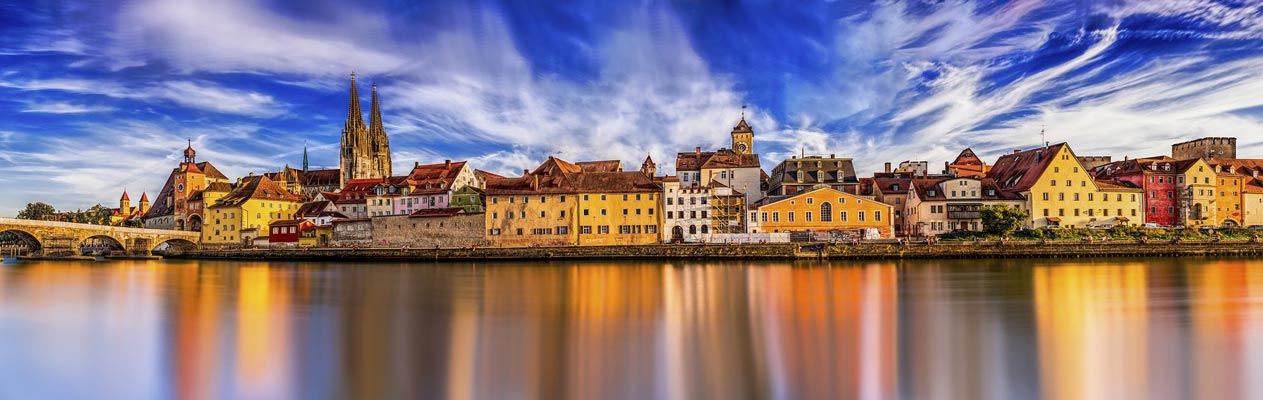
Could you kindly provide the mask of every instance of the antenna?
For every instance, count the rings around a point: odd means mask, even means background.
[[[1041,138],[1041,141],[1046,148],[1049,145],[1046,139],[1046,132],[1044,124],[1041,124],[1041,130],[1040,134]]]

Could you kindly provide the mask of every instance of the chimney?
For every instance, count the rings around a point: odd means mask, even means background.
[[[418,167],[419,167],[419,163],[418,161],[414,161],[414,169]]]
[[[445,160],[445,169],[451,169],[451,160],[449,159],[447,160]]]
[[[836,154],[830,154],[829,158],[831,159],[836,158],[835,155]]]
[[[699,146],[695,148],[695,155],[700,157],[701,149],[701,147]]]
[[[528,176],[529,174],[529,170],[527,169],[523,169],[523,177]]]
[[[1015,149],[1012,154],[1018,154],[1022,151],[1019,149]]]
[[[949,174],[951,169],[950,168],[950,162],[945,161],[944,164],[944,174]]]
[[[884,165],[884,172],[886,173],[890,173],[892,168],[892,166],[891,162],[886,162]]]

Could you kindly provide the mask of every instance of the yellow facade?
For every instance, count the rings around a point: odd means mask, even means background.
[[[208,214],[203,224],[202,239],[204,244],[240,244],[242,240],[240,231],[248,229],[254,229],[258,232],[265,232],[272,221],[293,219],[295,213],[302,204],[298,201],[267,199],[250,199],[237,206],[225,205],[216,205],[208,208]]]
[[[575,214],[579,201],[574,194],[514,194],[512,195],[488,195],[486,199],[486,238],[489,245],[496,247],[563,246],[578,244]]]
[[[828,188],[819,188],[761,206],[758,211],[760,230],[766,232],[810,231],[817,232],[874,228],[878,229],[882,238],[893,237],[893,209],[890,205]]]
[[[578,244],[586,246],[608,245],[650,244],[659,243],[659,230],[662,225],[660,199],[657,192],[630,192],[626,193],[582,193],[578,195],[580,199],[578,209]]]
[[[1238,226],[1243,224],[1243,213],[1242,206],[1244,183],[1248,178],[1244,176],[1221,170],[1217,175],[1216,188],[1217,193],[1216,202],[1216,224],[1226,226]]]
[[[1196,159],[1177,176],[1177,189],[1180,196],[1180,220],[1185,227],[1198,227],[1208,225],[1215,225],[1219,222],[1216,217],[1217,183],[1217,175],[1212,166],[1202,159]]]
[[[1083,227],[1141,223],[1143,219],[1141,196],[1144,192],[1138,188],[1126,188],[1115,186],[1104,190],[1086,171],[1067,145],[1047,147],[1057,152],[1049,156],[1054,157],[1042,172],[1037,180],[1024,195],[1027,199],[1027,208],[1031,215],[1028,227],[1058,226],[1069,227]]]
[[[1252,190],[1249,186],[1243,196],[1243,225],[1248,226],[1256,226],[1263,225],[1263,188]]]

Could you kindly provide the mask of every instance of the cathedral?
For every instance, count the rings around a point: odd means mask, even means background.
[[[388,139],[382,123],[379,102],[375,83],[373,86],[371,112],[369,125],[365,127],[354,74],[352,71],[351,78],[349,111],[342,133],[340,159],[340,186],[344,187],[350,180],[388,177],[392,175],[390,151]]]

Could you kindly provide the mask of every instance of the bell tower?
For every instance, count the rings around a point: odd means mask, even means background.
[[[744,119],[744,109],[744,105],[741,119],[731,132],[732,140],[732,150],[740,154],[754,154],[753,143],[753,132],[751,128]]]

